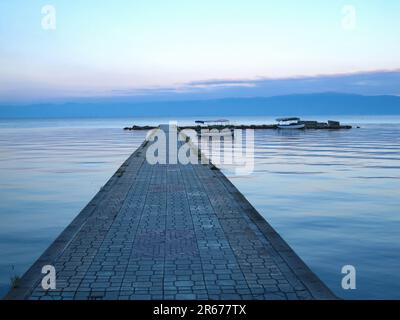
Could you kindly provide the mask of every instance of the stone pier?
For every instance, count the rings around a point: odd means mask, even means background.
[[[56,300],[103,299],[216,299],[336,299],[332,293],[304,263],[277,233],[223,174],[212,165],[192,164],[149,164],[146,160],[146,151],[151,142],[146,141],[128,158],[106,184],[25,274],[17,287],[10,291],[5,299],[52,299]],[[53,265],[56,270],[56,289],[45,291],[40,284],[44,276],[41,272],[44,265]]]

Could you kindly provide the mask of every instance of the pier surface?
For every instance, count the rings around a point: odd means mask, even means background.
[[[99,192],[26,273],[15,288],[10,291],[5,299],[64,299],[230,299],[335,299],[334,295],[318,278],[221,172],[210,165],[157,164],[153,166],[146,161],[146,151],[150,144],[146,142],[132,154]],[[40,284],[44,276],[41,272],[44,265],[53,265],[56,270],[56,289],[45,291]]]

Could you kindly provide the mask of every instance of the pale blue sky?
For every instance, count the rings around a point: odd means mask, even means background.
[[[86,0],[77,1],[57,0],[38,1],[30,0],[7,0],[0,2],[0,100],[23,100],[30,101],[65,97],[109,95],[119,91],[162,87],[183,88],[185,83],[213,79],[246,79],[290,77],[294,76],[345,73],[379,70],[400,69],[400,0],[379,0],[328,0],[278,1],[256,0],[203,0],[199,1],[171,0],[126,1]],[[41,7],[49,3],[56,8],[57,28],[53,31],[44,31],[41,26]],[[357,13],[355,29],[342,28],[342,9],[344,5],[353,5]]]

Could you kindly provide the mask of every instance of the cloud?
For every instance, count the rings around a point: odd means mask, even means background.
[[[381,71],[309,76],[300,76],[284,78],[271,78],[261,77],[253,79],[208,79],[175,84],[168,86],[158,86],[142,88],[116,88],[96,93],[82,94],[82,90],[73,97],[72,93],[65,95],[57,100],[66,102],[93,99],[113,99],[121,101],[162,101],[217,99],[235,97],[241,98],[254,97],[267,97],[283,95],[332,92],[363,95],[399,95],[400,81],[400,70],[386,71]],[[33,90],[24,90],[25,94],[37,91]],[[43,96],[42,101],[51,101],[52,97],[47,99]],[[3,98],[6,96],[3,89]]]
[[[187,82],[167,87],[156,87],[140,89],[124,90],[114,90],[112,95],[131,101],[187,100],[215,99],[235,97],[266,97],[295,94],[303,94],[333,92],[364,95],[397,95],[400,87],[400,70],[382,71],[310,76],[300,76],[285,78],[229,79],[210,79]]]
[[[245,79],[241,80],[235,79],[214,79],[191,82],[184,84],[185,87],[194,88],[199,92],[204,92],[204,89],[214,89],[214,95],[222,96],[227,95],[233,95],[238,97],[245,96],[270,96],[291,94],[306,93],[337,92],[353,94],[370,95],[396,95],[400,86],[400,70],[394,70],[392,71],[381,71],[340,74],[309,76],[300,76],[285,78],[271,78]]]
[[[195,81],[194,81],[186,83],[186,85],[192,86],[205,85],[224,85],[228,86],[231,85],[235,85],[246,84],[250,82],[252,82],[255,80],[231,79],[209,79],[211,80]]]

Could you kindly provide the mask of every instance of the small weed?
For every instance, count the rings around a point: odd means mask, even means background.
[[[20,280],[21,280],[19,276],[15,274],[15,268],[13,264],[11,267],[12,271],[12,275],[10,277],[10,284],[11,288],[17,288],[19,286],[20,282]]]
[[[11,276],[10,279],[10,284],[11,288],[18,288],[20,281],[21,280],[19,276]]]

